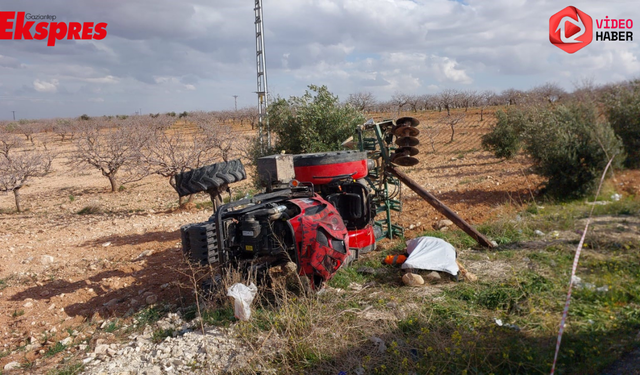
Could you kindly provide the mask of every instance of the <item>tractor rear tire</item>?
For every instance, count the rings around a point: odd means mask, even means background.
[[[246,179],[246,172],[241,161],[238,159],[225,162],[217,163],[189,171],[177,174],[175,178],[176,184],[175,188],[180,197],[193,194],[200,192],[214,190],[223,190],[220,188],[226,188],[226,185]]]

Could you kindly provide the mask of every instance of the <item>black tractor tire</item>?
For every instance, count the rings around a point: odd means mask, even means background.
[[[227,173],[223,173],[225,174],[219,174],[218,177],[223,180],[227,184],[235,182],[236,180],[235,176],[232,175]]]
[[[205,191],[216,190],[220,191],[227,187],[225,185],[246,179],[246,172],[241,161],[239,159],[218,163],[196,169],[178,174],[175,177],[176,184],[175,189],[181,197]]]
[[[203,222],[184,225],[180,228],[182,243],[182,248],[184,255],[192,261],[205,265],[211,263],[216,263],[220,261],[220,255],[218,251],[217,234],[214,222]]]

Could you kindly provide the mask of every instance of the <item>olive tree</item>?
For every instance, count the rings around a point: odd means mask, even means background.
[[[611,124],[615,132],[621,139],[627,154],[625,164],[628,168],[640,168],[640,81],[632,81],[625,85],[620,85],[612,88],[607,94],[603,95],[604,112],[608,120]]]
[[[277,99],[269,108],[269,123],[272,130],[276,135],[275,152],[283,151],[294,154],[338,150],[342,149],[341,145],[343,141],[354,134],[357,125],[364,123],[365,118],[358,110],[349,105],[340,104],[339,98],[331,93],[326,86],[319,86],[311,85],[304,95],[287,99]]]
[[[498,120],[491,132],[483,136],[482,143],[485,149],[493,152],[497,157],[506,158],[512,157],[522,148],[532,161],[534,172],[549,179],[545,184],[545,191],[558,198],[564,199],[584,196],[594,191],[601,174],[610,159],[614,157],[613,169],[621,164],[623,152],[622,142],[616,135],[610,124],[599,117],[597,106],[593,103],[570,103],[566,105],[555,105],[545,104],[497,111],[496,116]]]

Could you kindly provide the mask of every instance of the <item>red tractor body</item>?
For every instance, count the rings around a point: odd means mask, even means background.
[[[181,228],[183,249],[191,258],[202,263],[241,264],[258,272],[288,262],[296,262],[300,275],[307,276],[317,288],[325,281],[329,280],[341,266],[375,247],[374,219],[375,209],[369,196],[370,191],[364,179],[368,171],[366,152],[344,151],[327,153],[293,155],[293,167],[297,183],[249,198],[221,205],[207,222],[186,225]],[[188,175],[180,177],[181,181],[194,178]],[[208,177],[205,172],[199,180],[206,181]]]

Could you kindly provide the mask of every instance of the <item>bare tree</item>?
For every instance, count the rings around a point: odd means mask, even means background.
[[[45,176],[50,172],[53,158],[53,154],[39,150],[27,150],[19,152],[15,149],[22,143],[14,136],[6,133],[0,133],[0,144],[2,147],[0,150],[0,191],[9,192],[13,192],[17,211],[22,212],[20,193],[20,189],[31,179]]]
[[[566,91],[559,86],[555,83],[547,83],[536,87],[529,92],[534,102],[543,102],[553,103],[561,99],[566,95]]]
[[[248,121],[251,126],[251,129],[254,130],[256,125],[258,124],[259,116],[257,107],[253,106],[242,108],[239,111],[242,117],[243,118],[247,121]],[[219,123],[218,121],[215,122]]]
[[[0,129],[0,154],[8,155],[11,150],[16,148],[22,145],[21,141],[16,135],[9,132],[4,129]]]
[[[489,90],[486,90],[479,94],[477,99],[478,101],[478,105],[481,109],[480,116],[481,114],[480,121],[483,121],[483,115],[484,111],[488,106],[493,105],[494,105],[496,98],[496,96],[494,92]]]
[[[151,172],[168,178],[171,186],[175,188],[176,186],[175,176],[180,173],[212,163],[215,159],[217,155],[215,149],[216,145],[208,141],[207,135],[200,131],[191,136],[171,128],[169,131],[157,130],[154,136],[150,141],[147,148],[142,152],[144,160],[151,167]],[[179,197],[179,204],[184,205],[183,197]],[[188,201],[192,201],[192,196],[189,196]]]
[[[408,95],[406,99],[407,100],[407,104],[415,114],[416,111],[424,109],[422,107],[423,101],[421,96],[417,95]]]
[[[437,98],[433,95],[427,94],[423,94],[425,95],[420,95],[419,98],[421,102],[420,106],[425,110],[434,109],[437,107]]]
[[[79,127],[73,120],[67,119],[57,119],[53,128],[53,132],[57,134],[61,138],[61,142],[64,142],[66,138],[72,141],[79,128]]]
[[[457,90],[451,89],[445,89],[438,96],[441,107],[442,108],[446,109],[448,117],[450,115],[450,111],[451,107],[455,104],[456,100]]]
[[[455,126],[465,118],[465,114],[461,113],[462,114],[443,116],[439,121],[439,122],[448,126],[451,128],[451,138],[449,142],[450,143],[454,142]]]
[[[220,125],[217,121],[215,114],[204,112],[200,112],[193,115],[196,123],[198,127],[202,132],[206,139],[205,141],[212,146],[217,152],[217,156],[221,158],[225,162],[230,160],[235,151],[235,147],[237,143],[238,135],[233,132],[230,126],[226,126]]]
[[[440,133],[442,128],[441,128],[437,122],[433,124],[425,124],[422,128],[422,134],[425,134],[429,140],[431,148],[434,153],[436,152],[435,145],[435,140]]]
[[[18,122],[17,132],[25,136],[26,140],[30,141],[33,146],[34,142],[33,136],[40,130],[37,124],[28,120],[23,119]]]
[[[397,111],[397,114],[400,115],[400,113],[403,107],[408,104],[409,100],[409,96],[405,94],[397,93],[395,93],[391,98],[390,102],[392,103],[394,107]]]
[[[115,124],[106,124],[101,120],[92,120],[81,132],[75,142],[75,149],[71,156],[71,164],[78,166],[84,165],[97,169],[109,180],[112,192],[117,192],[120,185],[140,180],[149,174],[149,168],[142,160],[141,152],[147,144],[152,135],[148,127],[136,121],[141,119],[134,119],[125,125]]]
[[[595,100],[597,87],[594,82],[593,78],[583,78],[578,81],[572,81],[574,89],[572,96],[579,101],[590,101]]]
[[[358,110],[364,113],[371,111],[372,107],[376,104],[376,100],[374,96],[371,92],[359,92],[354,94],[350,94],[346,102],[351,105]]]
[[[465,112],[467,112],[469,107],[473,105],[477,95],[476,91],[469,90],[467,91],[461,91],[457,92],[454,96],[457,106],[461,108],[465,108]]]
[[[373,107],[373,111],[376,112],[383,113],[387,113],[392,114],[390,113],[395,112],[396,106],[397,105],[390,100],[386,101],[384,101],[376,102],[374,106]]]
[[[508,89],[503,91],[501,95],[504,99],[506,104],[509,105],[516,105],[520,103],[522,98],[524,97],[524,93],[522,91],[514,89]]]

